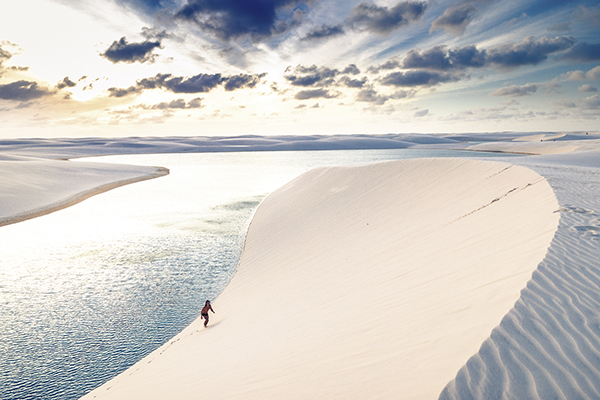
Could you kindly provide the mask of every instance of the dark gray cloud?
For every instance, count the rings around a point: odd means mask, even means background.
[[[444,14],[434,21],[431,27],[431,31],[443,29],[447,32],[457,35],[462,35],[464,32],[468,24],[473,20],[473,15],[478,11],[472,4],[466,3],[450,6],[444,13]]]
[[[46,88],[40,87],[37,82],[20,80],[8,84],[0,85],[0,99],[18,101],[28,101],[39,98],[52,95],[54,92]]]
[[[261,74],[250,75],[248,74],[241,74],[233,76],[226,78],[226,82],[224,86],[226,91],[231,91],[244,88],[254,88],[261,80],[261,79],[267,75],[265,72]]]
[[[513,85],[508,87],[499,88],[489,95],[496,96],[521,97],[530,95],[536,92],[539,85],[530,83],[522,86]]]
[[[317,41],[343,35],[345,32],[343,26],[341,25],[330,26],[326,25],[322,25],[322,26],[310,32],[300,40],[307,41]]]
[[[359,80],[349,78],[347,75],[355,75],[360,74],[360,70],[354,64],[350,64],[341,71],[337,69],[331,69],[327,67],[318,67],[314,65],[307,67],[299,65],[294,68],[290,67],[286,68],[284,76],[287,81],[294,86],[309,87],[323,87],[339,85],[339,84],[350,87],[361,87],[349,85],[360,85],[360,81],[366,82],[366,78]],[[341,75],[343,76],[338,80],[335,79]]]
[[[371,86],[364,88],[356,93],[356,101],[361,102],[365,102],[372,103],[378,105],[382,105],[389,100],[396,99],[403,99],[412,97],[417,91],[413,89],[409,90],[399,90],[394,93],[387,95],[383,95],[379,93]]]
[[[581,62],[593,62],[600,61],[600,43],[587,43],[584,42],[576,44],[567,51],[563,56],[563,58],[570,61]]]
[[[174,93],[207,93],[226,81],[227,78],[222,77],[221,74],[199,74],[192,77],[175,77],[162,80],[160,83],[162,87]]]
[[[356,101],[361,102],[365,102],[372,103],[378,105],[383,105],[390,97],[381,95],[374,89],[371,87],[367,88],[361,90],[357,92],[356,97]]]
[[[222,84],[226,91],[231,91],[244,88],[254,88],[266,74],[242,74],[230,76],[224,76],[218,74],[200,74],[190,77],[178,77],[171,74],[158,74],[154,77],[141,79],[135,85],[128,88],[109,88],[109,97],[123,97],[135,94],[139,94],[145,90],[162,89],[175,93],[204,93],[209,92]]]
[[[437,71],[447,72],[452,71],[463,71],[468,69],[495,66],[505,70],[526,65],[535,65],[546,60],[551,55],[567,51],[562,57],[570,57],[578,51],[575,39],[569,36],[561,36],[553,38],[542,37],[536,41],[533,37],[529,37],[519,44],[510,43],[488,49],[479,49],[474,45],[469,45],[456,49],[447,49],[445,45],[436,46],[430,49],[422,51],[411,49],[402,61],[393,59],[381,65],[369,67],[368,72],[377,73],[381,71],[397,69]],[[600,46],[581,46],[582,52],[590,61],[599,50]]]
[[[508,44],[492,48],[487,51],[487,59],[489,63],[494,64],[503,68],[513,68],[525,65],[536,65],[547,59],[549,55],[571,48],[576,42],[574,38],[570,36],[563,36],[552,38],[543,37],[537,40],[536,41],[532,35],[519,44]]]
[[[443,71],[454,69],[477,68],[485,66],[487,62],[485,50],[478,50],[473,44],[459,49],[447,51],[446,46],[436,46],[421,53],[415,50],[410,50],[402,63],[402,68],[409,69],[429,69]]]
[[[69,77],[65,77],[62,81],[59,82],[56,86],[57,89],[61,90],[68,87],[72,87],[76,86],[76,83],[69,79]]]
[[[350,64],[341,72],[344,74],[356,75],[360,74],[360,70],[359,69],[355,64]]]
[[[187,0],[186,4],[175,14],[176,18],[194,22],[203,30],[211,33],[221,40],[228,41],[239,37],[248,36],[256,40],[267,38],[275,34],[282,33],[301,22],[306,11],[306,1],[296,0]]]
[[[309,87],[312,86],[329,86],[335,83],[335,77],[340,74],[340,71],[336,69],[332,69],[325,67],[318,67],[314,65],[307,67],[299,65],[293,69],[290,67],[286,68],[286,73],[284,76],[286,80],[295,86]]]
[[[380,83],[385,86],[404,87],[415,87],[420,86],[427,87],[434,86],[441,83],[452,82],[458,81],[460,78],[452,74],[426,71],[422,70],[415,70],[417,71],[397,72],[393,72],[380,79]]]
[[[362,88],[367,82],[367,78],[365,77],[360,78],[362,79],[353,79],[347,76],[343,76],[338,80],[338,84],[340,84],[346,87],[351,88]]]
[[[150,62],[154,62],[157,55],[153,53],[154,49],[162,47],[160,41],[147,40],[143,42],[135,43],[128,43],[126,38],[124,36],[119,40],[113,42],[105,52],[100,55],[114,63],[124,62],[125,63],[132,63],[137,62],[141,63]]]
[[[336,92],[332,92],[326,89],[320,88],[318,89],[302,90],[297,93],[294,98],[297,100],[305,100],[319,98],[324,98],[328,99],[340,97],[340,93]]]
[[[416,21],[420,20],[427,8],[427,2],[414,2],[411,1],[399,3],[391,8],[380,6],[370,3],[361,3],[352,11],[346,23],[355,30],[367,31],[380,34],[388,34],[392,31]]]

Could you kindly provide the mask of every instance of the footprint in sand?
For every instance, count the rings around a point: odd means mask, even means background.
[[[595,239],[600,239],[600,226],[574,226],[573,229],[574,230],[587,236],[590,236]]]
[[[595,214],[594,211],[578,207],[562,207],[557,211],[562,212],[569,213],[588,214]]]

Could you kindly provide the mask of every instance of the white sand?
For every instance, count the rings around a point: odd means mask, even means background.
[[[96,163],[74,162],[14,156],[6,156],[0,158],[0,226],[11,224],[50,213],[75,204],[89,197],[126,184],[154,178],[168,174],[168,170],[164,168],[101,164]]]
[[[193,398],[228,399],[296,399],[435,398],[519,298],[519,293],[546,252],[558,223],[558,205],[549,184],[534,171],[502,163],[454,159],[421,159],[352,167],[324,168],[310,171],[267,197],[252,220],[239,269],[229,286],[214,304],[216,312],[208,329],[203,329],[198,320],[162,348],[84,398],[138,399]]]
[[[472,160],[408,161],[357,168],[339,168],[314,170],[269,196],[254,217],[238,274],[214,304],[217,313],[206,331],[197,320],[174,339],[124,373],[92,392],[86,398],[144,399],[149,398],[287,398],[438,398],[446,399],[513,398],[549,399],[600,398],[600,133],[543,133],[533,134],[504,133],[488,134],[341,136],[205,138],[56,139],[0,141],[0,222],[7,223],[60,208],[110,187],[166,173],[156,168],[64,162],[49,159],[91,155],[166,152],[361,148],[444,148],[539,154],[545,155],[508,160],[521,167]],[[533,171],[547,178],[555,193],[548,189],[547,182]],[[558,217],[560,222],[547,252]]]

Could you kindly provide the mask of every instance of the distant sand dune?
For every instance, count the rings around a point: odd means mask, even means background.
[[[546,179],[526,168],[503,163],[458,159],[419,159],[352,167],[319,168],[306,173],[268,196],[258,209],[251,224],[238,271],[222,295],[214,303],[215,313],[207,330],[196,321],[168,343],[84,398],[139,399],[387,399],[436,398],[519,298],[519,294],[546,253],[559,221],[558,203]]]

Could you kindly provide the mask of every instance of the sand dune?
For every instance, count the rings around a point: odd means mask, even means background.
[[[322,168],[310,171],[268,196],[258,209],[250,227],[238,273],[213,306],[217,313],[206,330],[196,321],[174,339],[114,379],[84,397],[123,399],[205,398],[218,399],[313,398],[344,399],[435,398],[511,308],[545,253],[558,223],[558,205],[550,186],[541,176],[525,168],[502,163],[454,159],[420,159],[353,167]]]
[[[461,368],[456,377],[443,391],[441,399],[599,399],[600,395],[600,199],[600,152],[596,151],[579,157],[549,156],[521,162],[547,177],[551,181],[560,204],[560,224],[547,255],[528,283],[519,300],[473,357]],[[563,167],[556,166],[561,160]]]

